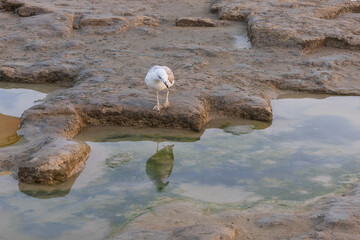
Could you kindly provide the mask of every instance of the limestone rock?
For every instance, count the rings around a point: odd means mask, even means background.
[[[44,146],[38,151],[31,155],[30,160],[21,165],[18,170],[18,176],[19,180],[26,183],[47,184],[52,184],[60,182],[63,182],[82,169],[84,162],[87,158],[91,148],[86,144],[68,140],[61,138],[57,138],[52,140]]]
[[[20,0],[1,0],[3,8],[7,11],[14,11],[18,8],[24,5],[24,2]]]
[[[28,17],[37,15],[42,14],[54,12],[52,10],[38,6],[32,6],[24,5],[16,9],[15,13],[16,13],[21,17]]]
[[[7,63],[0,67],[0,80],[5,81],[21,82],[30,83],[60,82],[64,85],[68,84],[72,85],[74,81],[81,69],[81,61],[73,60],[69,57],[63,58],[59,57],[55,57],[55,58],[35,63],[36,64],[28,64],[19,62],[17,63]],[[24,45],[24,48],[35,51],[44,47],[42,41],[35,41]]]
[[[211,240],[215,240],[219,239],[228,240],[232,240],[236,239],[238,231],[236,228],[223,226],[219,225],[199,224],[183,228],[173,233],[171,239],[188,239]]]
[[[32,32],[39,36],[44,37],[53,37],[66,36],[70,36],[73,30],[74,14],[68,13],[51,13],[47,14],[43,14],[30,17],[21,19],[19,23],[16,27],[23,30]]]
[[[351,2],[347,1],[335,0],[329,5],[323,2],[317,4],[307,3],[303,3],[295,1],[281,4],[276,1],[268,1],[259,3],[253,1],[221,0],[216,2],[212,5],[211,10],[218,13],[220,19],[243,21],[247,22],[249,34],[253,45],[258,46],[273,46],[296,47],[308,52],[323,46],[352,49],[360,49],[360,41],[358,36],[359,26],[357,23],[359,18],[352,13],[358,13],[360,8],[360,2],[355,1]],[[299,18],[301,22],[299,25]]]
[[[192,17],[184,17],[182,18],[178,18],[176,21],[176,26],[185,27],[215,27],[219,25],[219,23],[213,20],[208,18]]]
[[[256,226],[260,227],[261,228],[270,228],[272,227],[284,225],[284,226],[288,225],[293,222],[294,222],[293,216],[289,214],[286,214],[282,215],[272,215],[264,217],[256,221]]]
[[[95,15],[84,15],[80,20],[79,26],[81,30],[88,33],[103,34],[107,34],[120,33],[125,31],[129,28],[129,24],[127,20],[125,18],[117,16]]]
[[[360,186],[358,183],[353,190],[348,194],[341,197],[325,199],[317,205],[315,213],[310,215],[310,219],[314,222],[317,231],[322,231],[330,229],[339,229],[339,231],[344,229],[351,228],[355,225],[360,223]],[[360,235],[360,230],[356,232]]]
[[[124,164],[132,159],[132,155],[126,152],[122,152],[114,155],[113,155],[105,160],[105,164],[111,168],[121,167]]]
[[[32,41],[24,45],[23,48],[28,51],[31,50],[29,51],[34,51],[41,50],[47,47],[46,46],[46,45],[44,41],[40,40],[35,40],[37,41]]]

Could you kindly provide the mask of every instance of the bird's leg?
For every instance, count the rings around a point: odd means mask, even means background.
[[[159,99],[159,93],[157,90],[157,105],[153,107],[155,108],[152,109],[155,109],[159,111],[161,110],[162,106],[161,104],[160,106]]]
[[[169,94],[169,90],[167,88],[167,92],[166,99],[164,105],[164,107],[169,107],[170,105],[168,98]]]

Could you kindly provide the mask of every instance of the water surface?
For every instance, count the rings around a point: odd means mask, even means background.
[[[21,139],[16,133],[19,128],[20,121],[19,118],[24,111],[34,105],[38,101],[46,97],[47,94],[45,93],[30,89],[25,89],[24,86],[35,86],[28,84],[20,84],[8,83],[0,82],[0,147],[7,146],[15,143]],[[43,88],[49,90],[52,88],[45,88],[47,85],[43,84],[42,86],[37,86],[38,90]]]
[[[360,168],[360,97],[330,97],[323,99],[282,99],[273,101],[274,119],[271,126],[260,122],[247,121],[240,125],[222,122],[222,128],[211,127],[200,133],[187,131],[171,130],[116,128],[87,128],[77,139],[86,140],[92,150],[85,168],[81,174],[58,186],[37,186],[18,183],[8,174],[0,175],[0,231],[4,239],[76,239],[80,238],[93,239],[103,239],[115,228],[148,211],[165,199],[181,199],[199,202],[207,206],[231,208],[243,208],[266,202],[282,204],[287,203],[298,203],[344,189],[357,181]]]

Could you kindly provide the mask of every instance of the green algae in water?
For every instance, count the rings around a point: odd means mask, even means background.
[[[119,134],[109,127],[104,127],[104,135],[98,127],[91,138],[81,134],[78,139],[87,140],[92,150],[84,170],[74,182],[58,190],[50,189],[37,190],[36,186],[22,186],[8,175],[0,176],[0,207],[1,219],[0,230],[7,239],[73,239],[77,238],[102,239],[113,229],[148,211],[153,206],[166,199],[184,199],[198,202],[215,209],[227,207],[250,207],[265,201],[284,203],[304,201],[331,193],[357,182],[357,175],[360,169],[360,99],[356,97],[330,97],[321,100],[311,99],[284,99],[273,101],[274,119],[270,127],[262,126],[257,123],[246,122],[247,127],[225,124],[224,129],[208,128],[202,133],[194,133],[185,131],[183,136],[178,132],[172,132],[165,130],[136,130],[133,136],[130,128],[124,128],[125,138],[111,137]],[[99,140],[109,142],[94,142],[94,136]]]

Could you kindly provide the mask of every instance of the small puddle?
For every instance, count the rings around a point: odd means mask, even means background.
[[[0,231],[6,239],[30,240],[35,239],[103,239],[115,228],[146,212],[160,201],[166,199],[184,199],[217,206],[236,208],[250,207],[263,202],[296,205],[304,201],[345,189],[358,180],[360,168],[360,97],[328,97],[323,99],[281,99],[273,101],[274,120],[271,126],[260,122],[245,121],[240,124],[225,121],[221,121],[222,128],[210,127],[199,133],[179,130],[151,129],[139,129],[112,127],[93,127],[85,129],[76,139],[87,141],[92,150],[85,168],[81,174],[58,186],[41,186],[21,184],[8,175],[0,176]]]
[[[8,146],[15,143],[21,139],[16,133],[19,128],[21,114],[27,109],[36,104],[36,102],[46,97],[48,93],[59,89],[59,87],[48,84],[28,84],[12,83],[0,82],[0,147]]]
[[[244,49],[248,49],[252,48],[252,45],[248,35],[246,24],[242,23],[239,23],[239,27],[237,31],[237,33],[232,35],[234,41],[234,45],[236,49],[240,50]]]
[[[252,45],[248,36],[246,32],[245,33],[233,35],[234,40],[234,44],[237,49],[248,49],[252,48]]]

